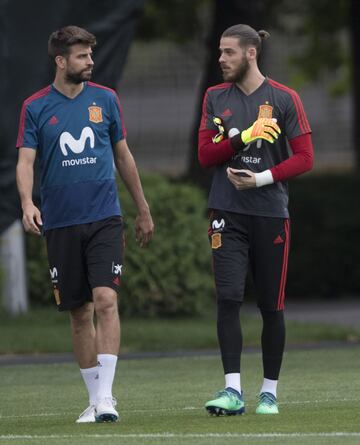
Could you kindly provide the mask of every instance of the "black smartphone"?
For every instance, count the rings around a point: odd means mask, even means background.
[[[252,176],[247,173],[242,171],[234,173],[238,176],[243,177],[250,177]]]

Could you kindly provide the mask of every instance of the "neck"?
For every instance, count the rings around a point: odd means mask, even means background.
[[[77,96],[83,90],[84,86],[84,81],[79,84],[70,83],[66,81],[58,76],[56,76],[54,81],[53,84],[56,89],[64,95],[68,97],[69,98],[73,98]]]
[[[262,83],[264,82],[265,78],[257,67],[254,67],[250,69],[248,73],[245,77],[241,82],[236,82],[236,84],[244,93],[244,94],[248,95],[252,94],[255,90],[259,88]]]

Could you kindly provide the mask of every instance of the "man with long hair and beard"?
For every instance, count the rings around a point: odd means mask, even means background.
[[[202,116],[199,132],[198,156],[202,167],[215,167],[209,198],[209,235],[212,251],[217,301],[217,331],[225,379],[225,387],[204,405],[209,413],[219,415],[244,414],[245,408],[240,369],[242,346],[242,334],[240,320],[240,309],[243,301],[247,269],[251,270],[258,298],[257,302],[263,321],[262,339],[263,381],[256,410],[257,414],[278,414],[277,387],[285,343],[284,304],[290,234],[287,180],[311,169],[313,162],[313,151],[310,127],[299,96],[295,91],[265,76],[260,72],[257,62],[263,40],[270,35],[265,31],[256,31],[249,26],[240,24],[228,28],[221,36],[219,61],[225,83],[211,87],[206,92],[203,103]],[[288,153],[287,142],[293,154]]]
[[[114,163],[139,212],[135,224],[136,236],[141,246],[145,246],[150,240],[153,232],[153,224],[149,208],[145,199],[135,163],[126,141],[126,134],[119,100],[116,92],[106,87],[90,82],[93,68],[92,49],[96,43],[96,37],[78,26],[67,26],[51,34],[48,44],[48,53],[54,63],[56,72],[54,82],[25,100],[21,112],[17,145],[19,152],[17,171],[17,181],[23,212],[23,223],[26,231],[39,235],[43,232],[46,239],[51,280],[58,309],[69,311],[74,352],[89,395],[89,406],[77,419],[76,423],[105,422],[116,422],[119,417],[112,391],[120,342],[120,324],[118,311],[117,296],[123,269],[123,223],[113,167]],[[41,190],[41,211],[34,205],[32,197],[35,156],[40,160]],[[96,328],[93,322],[96,315]]]

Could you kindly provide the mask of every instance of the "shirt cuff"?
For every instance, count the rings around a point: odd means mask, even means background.
[[[265,185],[273,184],[274,182],[274,180],[271,172],[269,169],[259,173],[255,173],[256,188],[257,187],[261,187]]]
[[[231,137],[230,138],[230,143],[232,147],[235,152],[238,152],[244,149],[245,147],[245,145],[241,138],[241,133],[240,132],[236,133]],[[230,133],[233,129],[232,129],[228,132]],[[231,133],[234,134],[234,133],[235,132]]]

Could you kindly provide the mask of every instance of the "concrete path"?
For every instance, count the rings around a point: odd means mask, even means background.
[[[334,300],[320,300],[312,301],[308,299],[302,301],[298,300],[294,301],[290,299],[286,300],[285,305],[285,316],[286,320],[290,320],[315,323],[319,322],[327,324],[334,324],[338,326],[345,326],[354,328],[360,330],[360,295],[358,299]],[[246,304],[246,301],[243,307],[243,311],[252,314],[257,313],[257,308],[252,304]]]
[[[346,326],[356,328],[360,330],[360,295],[358,299],[344,300],[329,300],[310,302],[306,301],[302,302],[299,301],[295,302],[289,301],[286,305],[286,319],[290,320],[314,322],[318,322],[330,324],[334,324],[340,326]]]

